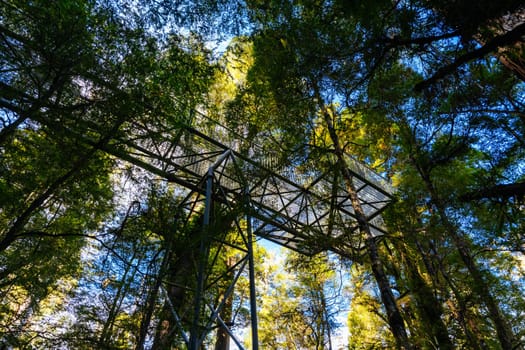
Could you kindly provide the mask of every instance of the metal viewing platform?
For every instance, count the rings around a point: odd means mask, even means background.
[[[198,266],[193,286],[179,286],[187,290],[192,289],[193,301],[193,314],[184,321],[169,290],[175,285],[169,275],[161,276],[164,294],[157,297],[169,304],[182,338],[190,350],[200,350],[211,332],[219,328],[242,350],[242,345],[231,329],[231,321],[222,319],[222,311],[233,294],[235,283],[248,270],[250,289],[250,313],[252,329],[252,349],[258,349],[254,266],[252,236],[258,236],[304,254],[311,255],[324,251],[330,251],[350,259],[358,259],[364,255],[364,237],[359,231],[355,213],[343,180],[335,161],[327,154],[324,163],[333,164],[323,169],[318,168],[315,160],[308,156],[284,161],[252,140],[248,140],[200,113],[195,111],[188,120],[170,121],[155,120],[154,126],[133,122],[123,125],[111,141],[103,144],[86,135],[103,135],[100,125],[88,124],[73,128],[45,121],[48,126],[60,133],[65,133],[167,181],[179,185],[184,198],[180,205],[188,223],[192,217],[202,216],[202,232],[197,256],[193,257]],[[392,199],[393,190],[388,181],[347,155],[346,164],[353,175],[352,180],[373,235],[380,236],[385,232],[380,214]],[[228,282],[228,287],[219,292],[223,295],[218,300],[211,291],[222,277],[212,276],[213,265],[222,249],[227,247],[239,250],[238,260],[223,273],[224,280]],[[223,215],[232,218],[237,237],[234,244],[215,232],[213,215],[220,206]],[[213,258],[210,254],[211,242],[215,242]]]
[[[235,284],[247,267],[250,281],[250,312],[252,331],[252,349],[258,349],[258,343],[255,271],[253,256],[252,234],[307,255],[330,251],[350,259],[359,259],[364,253],[364,237],[359,231],[354,210],[339,170],[334,165],[323,169],[316,168],[314,159],[304,158],[302,162],[295,161],[283,162],[269,151],[201,114],[196,111],[189,122],[176,127],[153,130],[134,126],[135,139],[112,146],[117,153],[126,153],[131,162],[187,189],[188,193],[181,205],[189,218],[197,211],[203,212],[203,234],[198,258],[200,262],[196,278],[193,319],[191,324],[182,322],[178,310],[171,308],[187,347],[191,350],[200,349],[212,331],[219,328],[242,350],[242,345],[230,328],[231,320],[223,320],[221,316],[228,299],[232,297]],[[353,183],[373,235],[378,237],[385,232],[380,214],[392,199],[393,190],[388,181],[347,155],[346,162],[353,175]],[[243,257],[223,274],[230,284],[219,300],[209,296],[220,278],[211,279],[211,271],[221,248],[237,248]],[[212,209],[218,205],[223,207],[223,213],[233,213],[237,235],[236,244],[228,243],[225,238],[213,232]],[[211,241],[217,242],[213,259],[210,255]],[[164,296],[173,305],[170,295],[167,291]]]
[[[205,194],[203,180],[213,167],[214,186],[221,189],[215,196],[214,200],[234,206],[248,198],[250,203],[250,214],[253,218],[253,233],[274,242],[305,254],[314,254],[321,251],[329,250],[349,258],[355,257],[362,248],[362,236],[358,233],[354,211],[343,181],[336,168],[332,167],[323,171],[301,164],[301,169],[316,169],[299,172],[297,164],[283,164],[277,161],[275,156],[266,152],[259,146],[197,112],[190,126],[184,125],[176,129],[146,130],[132,141],[124,141],[135,164],[144,163],[149,170],[196,193]],[[347,155],[347,163],[354,175],[353,182],[374,235],[381,235],[384,231],[380,214],[391,200],[393,190],[389,182]]]

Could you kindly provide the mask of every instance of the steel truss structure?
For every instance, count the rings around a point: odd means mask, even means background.
[[[172,308],[173,316],[178,321],[181,334],[189,349],[194,350],[200,349],[210,333],[218,327],[224,330],[241,350],[243,346],[230,329],[229,320],[222,319],[221,312],[233,294],[235,283],[244,275],[250,282],[250,313],[252,333],[252,348],[257,349],[257,328],[254,261],[252,237],[257,236],[307,255],[328,251],[353,259],[363,254],[363,236],[359,234],[354,210],[337,166],[330,166],[322,170],[306,164],[281,164],[267,151],[195,111],[191,121],[174,126],[166,126],[153,130],[142,125],[130,125],[134,137],[115,137],[112,142],[97,146],[119,158],[186,189],[187,193],[181,207],[188,219],[202,212],[202,232],[198,256],[199,263],[194,289],[193,314],[190,328],[184,326],[180,315]],[[347,155],[347,164],[353,175],[353,181],[373,234],[379,236],[385,233],[380,214],[391,201],[393,190],[387,181]],[[208,292],[223,278],[209,272],[225,247],[239,251],[237,262],[222,275],[228,284],[218,301]],[[236,237],[227,239],[213,231],[218,219],[213,217],[218,211],[231,218]],[[94,146],[96,142],[71,130],[67,132]]]
[[[353,208],[337,167],[331,166],[324,170],[297,170],[298,164],[279,165],[273,158],[253,144],[203,116],[198,114],[199,118],[194,119],[191,126],[184,125],[173,131],[156,132],[154,137],[143,137],[134,143],[126,140],[127,156],[134,163],[196,193],[204,194],[203,181],[211,168],[217,178],[216,185],[222,189],[223,197],[214,199],[223,203],[238,203],[240,198],[248,197],[252,206],[251,214],[254,218],[254,234],[305,254],[311,255],[326,250],[351,258],[361,254],[362,244],[360,235],[356,233],[357,226]],[[347,164],[354,175],[353,182],[374,235],[382,235],[384,231],[380,214],[391,200],[393,191],[389,182],[347,155]],[[112,153],[125,154],[121,151]]]

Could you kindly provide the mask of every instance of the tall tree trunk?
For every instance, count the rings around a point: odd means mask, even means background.
[[[466,303],[465,299],[452,282],[447,272],[443,268],[441,261],[438,262],[438,269],[436,270],[428,257],[427,257],[421,244],[416,237],[415,243],[418,250],[423,259],[426,269],[432,277],[436,285],[438,284],[438,271],[439,271],[447,283],[459,305],[459,310],[455,304],[451,303],[449,305],[453,315],[463,330],[465,334],[469,348],[476,350],[483,350],[482,342],[479,337],[480,333],[473,330],[471,326],[473,324],[466,313]],[[432,249],[434,249],[432,244]]]
[[[152,350],[157,350],[170,349],[176,339],[178,327],[174,312],[176,312],[181,319],[182,325],[188,325],[191,320],[186,319],[184,311],[189,307],[188,302],[186,286],[188,285],[188,280],[192,275],[194,261],[193,257],[197,255],[198,247],[187,246],[185,251],[176,253],[169,262],[166,277],[171,283],[167,289],[167,298],[160,313],[158,323],[153,342]]]
[[[417,263],[411,258],[403,242],[397,248],[405,265],[407,271],[407,275],[409,279],[411,294],[413,294],[417,303],[417,311],[421,318],[423,323],[429,334],[432,343],[440,349],[445,350],[454,348],[450,340],[447,329],[442,319],[443,311],[440,303],[436,298],[432,290],[422,277],[417,268]]]
[[[360,232],[365,238],[366,249],[370,260],[374,277],[378,285],[380,291],[382,302],[386,310],[388,322],[396,343],[398,349],[411,349],[404,323],[404,320],[397,306],[396,301],[391,289],[379,252],[376,240],[372,233],[366,216],[360,202],[353,180],[353,175],[348,168],[340,142],[332,121],[330,112],[324,104],[321,106],[323,118],[325,122],[332,142],[334,146],[334,152],[344,180],[354,211]],[[317,98],[320,103],[322,101],[320,93],[316,91]]]
[[[474,258],[471,254],[468,244],[466,240],[452,222],[448,218],[445,207],[432,182],[429,174],[419,167],[416,160],[412,158],[413,165],[417,168],[421,176],[430,195],[432,203],[436,209],[443,225],[452,238],[462,260],[469,272],[474,282],[472,287],[479,296],[487,308],[489,315],[495,326],[497,337],[503,349],[507,350],[524,349],[518,342],[509,324],[502,313],[484,278],[483,273],[480,271]]]
[[[216,350],[230,350],[230,337],[226,330],[224,326],[218,324],[215,347],[213,348]],[[231,322],[232,310],[233,305],[231,295],[227,300],[225,304],[223,309],[220,314],[221,318],[227,325]]]
[[[217,330],[216,341],[214,349],[217,350],[230,350],[230,337],[225,328],[225,327],[219,324]],[[224,306],[220,313],[221,318],[227,325],[231,323],[232,319],[233,307],[233,303],[232,296],[229,296],[225,302]],[[234,259],[232,257],[228,257],[226,263],[226,267],[229,269],[233,267],[235,263]],[[234,280],[231,278],[228,279],[232,282]]]

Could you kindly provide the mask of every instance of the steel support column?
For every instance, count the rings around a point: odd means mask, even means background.
[[[213,190],[213,177],[214,167],[210,167],[206,177],[206,184],[205,203],[203,219],[203,225],[200,242],[199,255],[199,260],[197,282],[197,286],[194,301],[194,312],[192,325],[190,333],[190,339],[189,350],[198,350],[200,346],[201,340],[199,328],[200,315],[202,306],[202,300],[204,288],[205,273],[208,257],[209,232]]]
[[[251,222],[251,217],[248,209],[248,213],[246,217],[247,224],[246,222],[247,231],[246,229],[248,255],[249,263],[249,275],[250,297],[250,310],[252,338],[252,350],[259,350],[258,341],[258,329],[257,310],[256,299],[255,276],[255,266],[254,262],[253,241],[253,236]]]

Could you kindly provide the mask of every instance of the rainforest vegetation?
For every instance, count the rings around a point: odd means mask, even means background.
[[[260,349],[525,349],[525,23],[524,1],[408,0],[169,0],[0,0],[0,349],[186,349],[184,327],[190,321],[203,232],[214,232],[215,241],[207,246],[209,276],[228,276],[206,292],[214,299],[224,298],[223,323],[212,327],[203,340],[201,348],[221,350],[253,347],[249,324],[249,275],[229,273],[245,265],[234,248],[240,239],[232,232],[250,225],[237,207],[222,212],[214,207],[214,230],[207,229],[203,204],[187,214],[188,188],[169,163],[154,163],[184,139],[182,128],[195,126],[197,114],[210,120],[202,132],[225,144],[251,140],[240,148],[247,154],[254,154],[253,144],[278,167],[293,167],[299,172],[337,170],[353,205],[353,219],[343,224],[360,238],[359,254],[344,256],[321,249],[312,255],[289,249],[278,250],[255,236],[253,256]],[[393,186],[390,204],[381,213],[383,232],[375,235],[360,204],[348,162],[349,156],[370,168]],[[221,137],[213,123],[229,129],[239,140]],[[242,344],[230,343],[227,324]],[[228,291],[227,284],[235,279],[235,289]],[[246,182],[259,174],[245,173]]]

